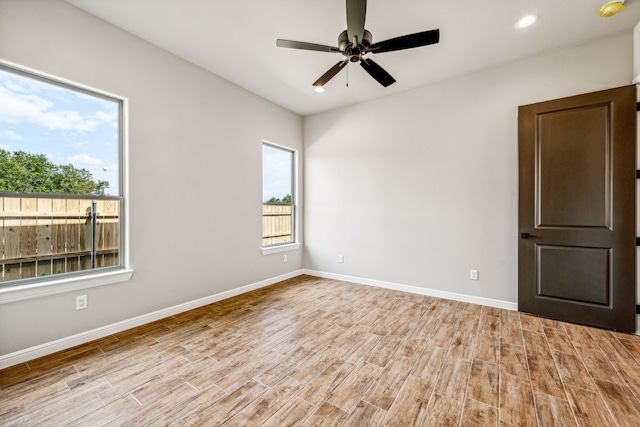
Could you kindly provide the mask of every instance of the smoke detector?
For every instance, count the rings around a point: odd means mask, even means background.
[[[607,3],[601,8],[599,12],[598,12],[600,16],[605,17],[610,17],[616,14],[624,9],[624,0],[619,0],[613,1]]]

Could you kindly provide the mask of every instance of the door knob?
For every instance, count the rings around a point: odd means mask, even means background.
[[[536,237],[534,236],[533,236],[528,233],[521,233],[520,237],[522,238],[520,239],[528,239],[532,237]]]

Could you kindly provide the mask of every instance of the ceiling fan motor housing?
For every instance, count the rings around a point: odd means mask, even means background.
[[[369,31],[365,29],[364,31],[363,40],[355,47],[352,42],[349,41],[348,36],[346,30],[341,33],[338,38],[338,46],[341,51],[344,52],[351,62],[356,62],[360,61],[361,57],[371,45],[373,40],[372,35]]]

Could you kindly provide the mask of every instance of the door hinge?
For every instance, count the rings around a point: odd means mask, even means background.
[[[637,102],[636,105],[636,111],[639,112],[640,110],[640,102]]]
[[[636,237],[636,246],[640,246],[640,238]]]
[[[640,314],[640,305],[636,305],[636,314]]]
[[[636,170],[636,178],[639,179],[640,179],[640,170]]]

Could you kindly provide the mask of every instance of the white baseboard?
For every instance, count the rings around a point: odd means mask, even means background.
[[[515,311],[517,311],[517,303],[456,293],[395,283],[344,275],[313,270],[304,269],[302,272],[309,275],[325,278],[344,281],[377,287],[417,294],[482,305]]]
[[[0,370],[5,368],[82,344],[116,333],[187,311],[270,285],[303,274],[303,270],[297,270],[289,273],[237,288],[153,312],[81,333],[4,355],[0,355]]]
[[[0,369],[2,369],[98,339],[116,333],[180,313],[232,297],[298,276],[302,274],[372,286],[423,295],[488,306],[498,308],[517,311],[517,303],[438,290],[357,277],[306,269],[302,269],[258,282],[188,302],[105,326],[8,354],[0,356]]]

